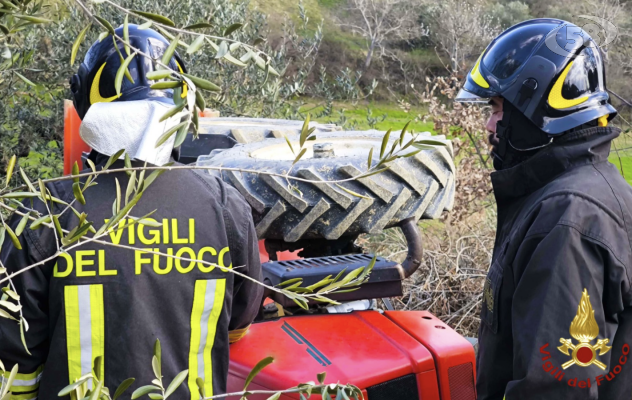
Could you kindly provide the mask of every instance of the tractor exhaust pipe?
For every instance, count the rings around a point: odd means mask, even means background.
[[[407,256],[404,262],[402,262],[403,275],[402,279],[406,279],[414,273],[418,269],[421,264],[423,255],[423,249],[421,233],[419,228],[414,218],[410,218],[401,222],[399,225],[406,239],[408,247],[408,251]]]

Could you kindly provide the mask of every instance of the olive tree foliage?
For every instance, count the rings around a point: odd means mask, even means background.
[[[332,115],[334,100],[358,99],[359,93],[351,72],[346,70],[334,76],[325,70],[313,71],[322,41],[321,21],[311,21],[301,5],[297,5],[298,23],[288,18],[284,25],[282,41],[268,42],[267,17],[245,0],[166,0],[158,2],[150,0],[123,0],[115,4],[129,10],[134,9],[157,14],[165,14],[180,27],[201,23],[208,24],[194,31],[217,37],[223,37],[227,29],[233,27],[225,37],[236,42],[228,42],[228,54],[236,57],[217,57],[218,51],[205,39],[198,51],[191,53],[183,46],[177,47],[191,74],[217,84],[221,91],[203,94],[207,107],[218,109],[224,115],[302,119],[306,115],[300,111],[306,97],[324,106],[317,117]],[[0,14],[0,25],[14,31],[7,34],[0,28],[0,113],[0,165],[6,166],[12,154],[17,154],[26,173],[32,179],[59,176],[62,172],[61,140],[63,136],[63,100],[71,97],[68,80],[77,69],[88,47],[97,40],[102,32],[93,24],[78,47],[74,65],[70,63],[74,42],[89,22],[83,10],[72,0],[10,0],[13,5],[22,4],[13,12]],[[125,14],[106,2],[86,2],[88,7],[110,22],[116,28],[124,23]],[[246,45],[252,45],[261,52],[241,65],[241,58],[247,54]],[[21,20],[13,14],[35,16],[40,22]],[[139,19],[129,18],[130,23],[143,23]],[[269,74],[264,73],[266,65],[270,67]]]
[[[343,27],[348,28],[353,32],[362,35],[366,41],[367,52],[364,64],[364,70],[368,69],[376,52],[381,55],[388,51],[384,44],[390,40],[412,40],[428,34],[427,30],[418,20],[420,2],[412,0],[348,0],[347,8],[348,14],[347,18],[339,23]]]
[[[20,1],[1,1],[0,8],[0,164],[6,165],[13,153],[25,157],[23,163],[26,170],[34,176],[39,169],[44,177],[51,177],[61,174],[61,161],[59,147],[55,141],[59,132],[59,124],[54,123],[56,116],[63,114],[63,103],[54,99],[62,98],[66,90],[62,87],[48,87],[37,82],[52,79],[56,73],[40,64],[38,60],[51,56],[51,41],[46,38],[46,32],[51,26],[51,20],[60,19],[60,11],[56,4],[46,0]]]
[[[484,0],[446,0],[441,2],[434,2],[425,6],[424,19],[429,25],[430,38],[437,51],[448,58],[449,62],[447,66],[450,72],[463,72],[471,68],[471,60],[476,58],[484,49],[486,45],[502,31],[498,21],[492,16]]]

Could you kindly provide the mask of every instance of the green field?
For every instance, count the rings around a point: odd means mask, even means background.
[[[345,129],[352,128],[358,130],[375,129],[384,131],[389,129],[400,130],[411,120],[410,129],[416,132],[428,131],[433,132],[433,126],[432,122],[426,122],[422,121],[422,116],[426,114],[426,109],[418,107],[411,107],[408,112],[400,108],[397,104],[378,102],[356,104],[346,103],[334,104],[334,115],[315,119],[319,122],[331,122],[341,124],[341,116],[338,112],[342,112],[342,116],[346,119]],[[300,111],[316,115],[322,110],[322,107],[317,107],[308,104],[302,107]],[[370,119],[374,120],[373,127]]]
[[[632,185],[632,156],[624,156],[618,157],[614,152],[610,155],[609,159],[619,170],[622,174],[628,183]]]

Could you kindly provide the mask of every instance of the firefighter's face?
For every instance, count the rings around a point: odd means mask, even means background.
[[[497,146],[499,142],[496,133],[496,127],[498,121],[502,120],[503,116],[503,101],[502,97],[492,97],[489,103],[492,108],[492,113],[486,125],[486,129],[488,132],[488,137],[489,143],[493,146]]]

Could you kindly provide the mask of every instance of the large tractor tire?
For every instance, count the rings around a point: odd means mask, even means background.
[[[260,142],[246,144],[198,158],[198,165],[287,174],[312,181],[306,182],[262,174],[232,170],[211,171],[236,188],[245,198],[252,208],[257,234],[260,239],[279,239],[289,243],[304,239],[336,239],[356,236],[361,233],[376,233],[393,226],[406,219],[437,219],[444,210],[450,210],[454,201],[455,171],[451,142],[440,136],[432,136],[433,140],[445,141],[445,146],[438,145],[407,158],[400,158],[389,163],[389,171],[338,184],[351,192],[345,191],[335,184],[318,182],[352,178],[366,171],[369,151],[373,147],[374,165],[379,154],[384,132],[372,131],[318,133],[316,140],[306,142],[307,153],[292,167],[295,156],[284,139],[267,139]],[[291,140],[294,150],[299,148],[298,138]],[[399,136],[393,132],[388,149]],[[358,197],[349,192],[363,195]]]

